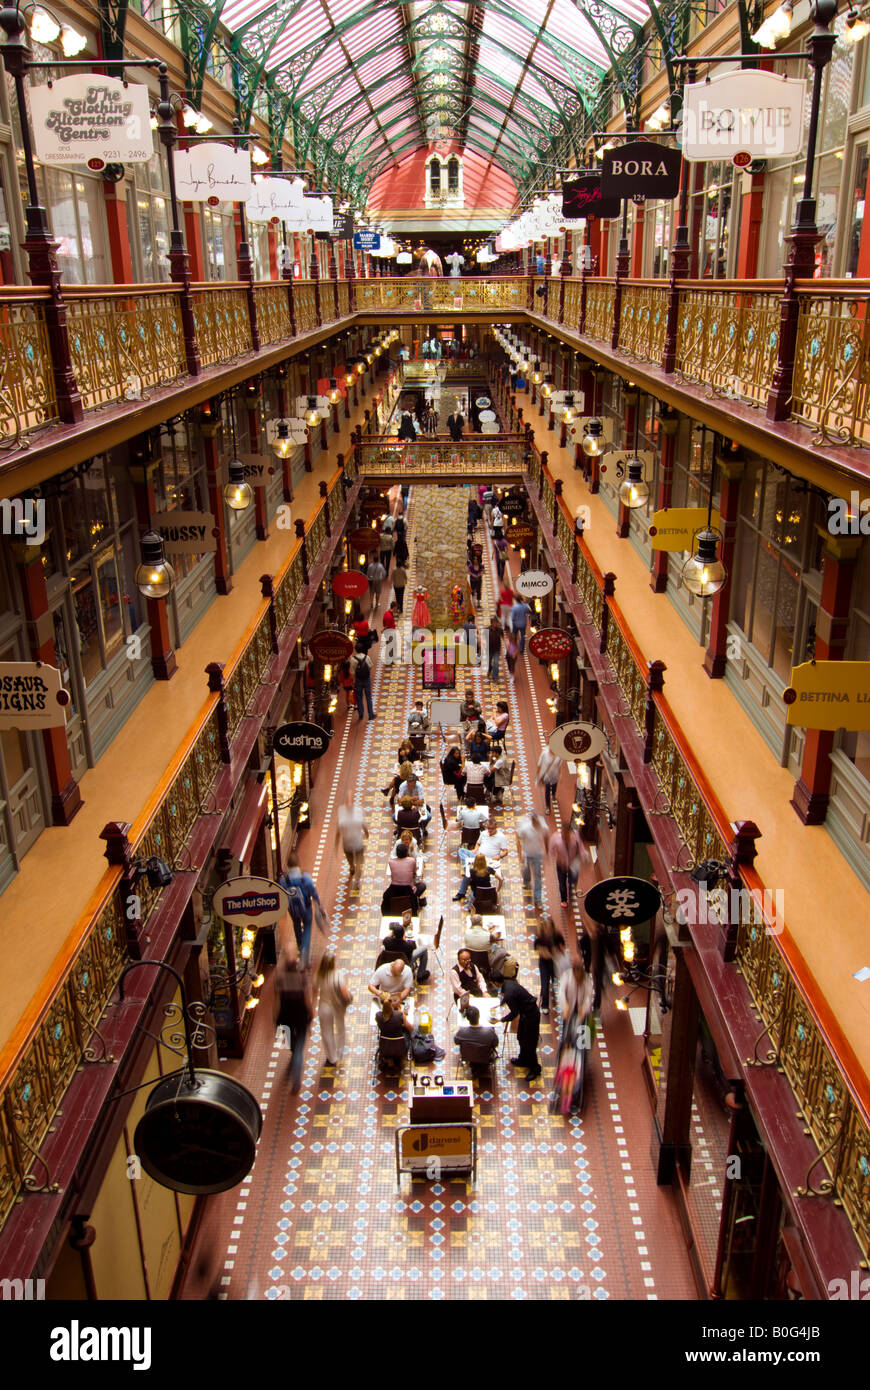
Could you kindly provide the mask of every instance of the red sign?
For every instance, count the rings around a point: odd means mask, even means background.
[[[558,660],[569,655],[575,650],[574,641],[570,634],[560,629],[548,628],[535,633],[529,640],[529,648],[533,655],[544,661],[553,661]]]
[[[516,548],[529,547],[534,544],[537,534],[536,527],[522,523],[515,525],[511,525],[504,529],[505,537],[509,544]]]
[[[316,660],[335,665],[340,663],[349,657],[353,651],[353,644],[350,638],[340,630],[325,629],[314,633],[308,641],[308,647],[312,657]]]
[[[360,598],[368,591],[368,581],[365,575],[357,571],[342,571],[337,572],[333,577],[332,582],[333,591],[342,598]]]
[[[376,530],[360,528],[350,533],[349,540],[351,548],[359,552],[368,552],[379,548],[379,534]]]
[[[747,168],[752,162],[752,156],[749,152],[743,151],[739,151],[732,156],[732,163],[739,168]]]

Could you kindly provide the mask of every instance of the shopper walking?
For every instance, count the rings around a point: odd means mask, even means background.
[[[579,878],[582,861],[582,854],[580,837],[569,821],[560,832],[554,832],[550,840],[549,851],[557,872],[561,904],[564,908],[569,905],[569,887],[572,892]]]
[[[376,613],[379,602],[381,585],[387,576],[386,568],[376,556],[370,563],[366,572],[369,584],[370,604],[370,614]]]
[[[370,658],[367,652],[358,652],[351,658],[354,674],[354,691],[358,716],[361,721],[363,717],[363,701],[365,700],[370,720],[376,718],[372,699]]]
[[[339,807],[337,815],[338,827],[335,838],[336,848],[341,841],[350,870],[350,880],[361,880],[364,851],[364,840],[369,837],[369,830],[365,822],[363,811],[355,799],[352,788],[347,794],[344,804]]]
[[[392,582],[396,607],[399,613],[403,613],[404,597],[405,588],[407,583],[407,571],[403,563],[401,564],[397,563],[394,567],[392,574]],[[400,543],[397,539],[396,546]]]
[[[285,1042],[290,1052],[289,1078],[291,1092],[298,1093],[301,1088],[305,1044],[311,1019],[315,1011],[309,973],[305,965],[298,956],[291,959],[283,956],[276,975],[276,1024],[284,1029]]]
[[[278,881],[288,895],[290,915],[299,956],[303,964],[307,963],[309,955],[315,902],[320,915],[323,911],[318,891],[311,875],[301,870],[298,857],[294,852],[288,856],[286,869]]]
[[[556,789],[562,768],[562,760],[546,746],[542,750],[537,766],[535,782],[544,786],[545,808],[548,814],[556,797]]]
[[[318,1016],[323,1044],[326,1055],[326,1066],[336,1066],[341,1060],[345,1045],[345,1018],[346,1010],[353,1000],[344,972],[338,970],[335,956],[328,950],[322,958],[317,973]]]
[[[497,683],[499,679],[499,663],[503,638],[503,630],[498,619],[495,615],[491,619],[487,630],[488,648],[488,674],[491,681]]]
[[[540,1011],[532,995],[517,981],[518,964],[515,958],[509,956],[502,965],[502,998],[508,1010],[499,1021],[508,1022],[518,1018],[517,1040],[519,1049],[518,1056],[509,1060],[512,1066],[528,1069],[527,1081],[532,1081],[542,1074],[537,1054],[540,1031]]]
[[[517,819],[515,830],[522,861],[522,881],[527,887],[531,882],[535,909],[540,909],[542,902],[542,873],[544,856],[547,852],[549,837],[549,828],[545,819],[539,812],[533,811]]]

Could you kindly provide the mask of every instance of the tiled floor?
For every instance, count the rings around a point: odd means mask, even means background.
[[[544,1075],[531,1087],[508,1064],[511,1039],[495,1067],[491,1090],[478,1090],[479,1160],[476,1181],[395,1182],[394,1129],[408,1118],[403,1079],[376,1074],[366,985],[377,953],[380,897],[393,827],[379,787],[387,779],[420,678],[419,668],[378,664],[373,685],[377,721],[360,724],[352,715],[328,755],[330,777],[320,777],[311,830],[299,847],[319,885],[332,922],[330,941],[350,979],[356,1001],[347,1016],[348,1047],[340,1069],[327,1069],[316,1023],[309,1040],[301,1095],[289,1093],[286,1051],[277,1045],[267,996],[256,1018],[244,1060],[232,1067],[261,1099],[266,1121],[253,1172],[242,1189],[209,1201],[183,1297],[239,1299],[693,1299],[696,1295],[672,1194],[656,1186],[650,1156],[651,1116],[641,1073],[642,1040],[605,998],[582,1120],[550,1114],[548,1102],[556,1055],[555,1033],[544,1019],[540,1053]],[[460,944],[464,918],[452,899],[458,881],[457,831],[444,843],[439,825],[429,838],[424,929],[432,932],[444,914],[441,962],[430,958],[432,977],[419,994],[433,1013],[435,1037],[448,1051],[441,1069],[447,1077],[461,1074],[450,1040],[458,1022],[445,974]],[[525,654],[512,681],[496,691],[478,669],[470,680],[488,712],[505,691],[512,715],[507,748],[516,761],[515,814],[543,800],[532,778],[549,719],[537,661]],[[501,897],[510,947],[520,960],[520,981],[536,992],[538,981],[531,937],[534,920],[513,847]],[[348,892],[347,869],[334,850],[335,810],[350,784],[360,790],[370,829],[361,889]],[[554,875],[547,871],[544,895],[573,940],[574,914],[559,908]],[[423,779],[433,807],[446,794],[434,756]],[[482,608],[484,624],[492,613],[495,571],[489,558]],[[514,809],[508,806],[498,816],[513,846]],[[412,567],[414,562],[414,516],[423,497],[417,492],[411,507]],[[463,553],[456,558],[458,579],[465,573]]]

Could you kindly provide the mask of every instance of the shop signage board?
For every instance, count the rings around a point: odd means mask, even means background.
[[[251,222],[267,222],[276,217],[280,220],[286,220],[291,213],[298,216],[301,212],[304,186],[301,179],[290,179],[271,177],[265,177],[254,182],[252,194],[246,201],[246,215]]]
[[[366,575],[356,571],[348,571],[340,570],[332,577],[332,589],[340,597],[347,599],[360,598],[368,591],[368,581]]]
[[[359,552],[369,552],[379,548],[379,533],[373,529],[359,528],[350,533],[349,540],[352,550]]]
[[[691,550],[694,536],[697,532],[706,528],[708,514],[706,508],[666,508],[655,511],[650,519],[649,533],[652,549],[670,552],[678,552]],[[710,525],[717,530],[722,529],[719,514],[715,509],[711,514]]]
[[[510,518],[519,517],[525,515],[527,511],[527,504],[525,498],[516,494],[512,494],[504,497],[499,501],[499,506],[504,516]]]
[[[812,729],[834,731],[841,728],[848,731],[870,731],[870,662],[821,660],[802,664],[792,668],[789,687],[782,693],[787,709],[786,720],[788,724]]]
[[[606,746],[606,740],[603,730],[594,724],[581,722],[571,722],[557,727],[549,738],[548,745],[551,752],[566,761],[590,761],[599,755]]]
[[[125,83],[94,73],[79,73],[57,79],[53,83],[30,87],[28,91],[36,157],[41,163],[61,167],[83,163],[97,172],[110,163],[145,163],[154,156],[150,124],[150,101],[148,88],[142,83]]]
[[[544,571],[536,570],[530,570],[518,575],[514,583],[514,589],[525,599],[540,598],[551,592],[554,586],[552,577]]]
[[[787,78],[771,72],[754,70],[716,74],[706,81],[685,85],[683,97],[683,154],[688,161],[721,160],[739,155],[754,158],[780,158],[798,156],[803,151],[807,84],[804,79]]]
[[[328,749],[332,735],[320,726],[307,721],[296,721],[281,726],[276,730],[272,740],[274,752],[290,761],[298,762],[315,760],[321,757]]]
[[[354,233],[353,238],[353,248],[359,250],[368,251],[379,250],[381,242],[380,234],[368,231],[359,231]]]
[[[244,466],[245,474],[245,481],[252,487],[263,487],[267,485],[276,471],[274,463],[268,455],[242,453],[237,456]]]
[[[237,927],[267,927],[275,925],[284,915],[288,909],[287,893],[276,883],[266,878],[244,876],[225,881],[215,892],[212,902],[213,912],[224,921]]]
[[[70,702],[70,695],[63,686],[59,670],[44,663],[0,662],[0,729],[16,728],[22,731],[65,726],[65,708]]]
[[[211,205],[222,202],[247,202],[254,190],[249,153],[218,142],[206,141],[185,150],[175,150],[173,157],[178,200],[198,202],[207,202]]]
[[[544,662],[558,661],[574,652],[574,638],[566,631],[555,628],[545,628],[533,634],[529,640],[528,646],[531,653]]]
[[[316,660],[328,664],[336,665],[350,657],[353,651],[353,644],[350,638],[344,633],[337,629],[323,629],[314,633],[307,643],[310,654]]]
[[[602,192],[601,173],[596,170],[581,173],[567,181],[563,181],[562,190],[563,217],[566,221],[581,218],[595,217],[602,218],[614,218],[619,216],[621,211],[620,199],[613,197],[605,197]]]
[[[505,531],[505,537],[510,544],[516,548],[529,547],[534,544],[537,536],[537,531],[534,526],[520,523],[508,526]]]
[[[602,162],[601,185],[604,196],[615,198],[641,198],[669,199],[677,196],[680,187],[681,155],[679,150],[671,150],[650,141],[637,140],[627,142],[615,148],[605,151]]]
[[[466,1171],[474,1167],[473,1129],[471,1124],[436,1125],[415,1125],[401,1128],[398,1132],[398,1145],[397,1164],[402,1171],[434,1176],[445,1171]]]
[[[653,451],[616,450],[607,452],[607,462],[600,465],[600,472],[603,477],[610,470],[614,475],[620,481],[628,477],[628,463],[636,459],[640,462],[643,468],[645,478],[651,475],[655,457]]]
[[[585,895],[583,905],[585,910],[593,920],[603,925],[619,927],[643,923],[651,919],[661,907],[661,898],[659,890],[647,880],[629,876],[621,876],[604,880],[594,885]]]
[[[332,238],[338,240],[348,240],[352,238],[353,234],[353,217],[351,213],[334,212],[333,219]]]
[[[213,514],[193,511],[173,510],[155,514],[151,519],[151,528],[160,536],[167,556],[216,552],[218,531]]]

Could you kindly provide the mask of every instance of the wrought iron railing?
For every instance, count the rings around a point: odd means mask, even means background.
[[[755,289],[744,282],[710,282],[689,282],[680,286],[678,319],[676,368],[678,379],[708,385],[709,394],[761,406],[766,405],[777,361],[780,318],[781,287]]]
[[[792,407],[793,418],[816,429],[815,442],[832,441],[839,444],[870,444],[870,289],[852,282],[815,281],[798,283],[799,313]]]
[[[436,476],[440,474],[482,476],[485,472],[522,475],[527,447],[524,439],[503,436],[488,437],[473,440],[449,441],[432,440],[385,442],[362,442],[357,451],[358,466],[364,475],[399,476],[410,473]]]
[[[148,389],[180,379],[187,371],[179,294],[173,287],[162,285],[129,290],[112,287],[67,287],[69,341],[73,368],[85,410],[117,402],[147,398]]]
[[[242,284],[209,285],[204,284],[192,286],[194,324],[202,365],[207,366],[233,361],[252,350],[251,329],[246,287]]]
[[[293,337],[287,283],[264,282],[256,284],[254,289],[258,328],[261,345],[265,346],[284,341]]]
[[[28,441],[28,431],[57,421],[57,405],[45,312],[49,291],[29,288],[4,289],[0,301],[0,447],[14,447]]]
[[[668,294],[668,282],[656,281],[625,281],[623,287],[619,332],[619,350],[643,362],[660,364],[664,353],[667,320]]]
[[[526,277],[487,277],[439,278],[377,278],[358,281],[356,290],[357,308],[361,312],[386,309],[398,312],[417,312],[442,311],[446,313],[504,310],[520,311],[525,309],[527,289]]]

